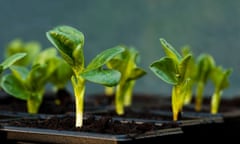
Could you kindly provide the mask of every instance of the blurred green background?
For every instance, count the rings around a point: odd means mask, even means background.
[[[45,48],[52,46],[45,36],[46,31],[58,25],[66,24],[75,27],[84,33],[85,37],[85,45],[84,49],[86,64],[97,54],[105,49],[110,48],[119,44],[125,44],[129,46],[133,46],[139,51],[141,59],[139,66],[144,68],[149,73],[138,80],[134,89],[135,93],[147,93],[171,95],[171,86],[167,84],[155,76],[149,69],[150,64],[164,55],[159,40],[160,37],[164,38],[178,50],[185,45],[190,45],[195,56],[201,53],[210,53],[215,59],[217,65],[221,65],[225,68],[232,68],[233,72],[230,78],[230,87],[224,90],[223,97],[234,97],[240,95],[240,18],[240,0],[232,0],[228,1],[224,0],[132,0],[33,0],[1,0],[0,9],[0,36],[1,58],[3,60],[4,50],[7,44],[12,40],[16,38],[20,38],[24,41],[28,41],[35,40],[41,43],[42,47]],[[94,84],[88,84],[86,90],[87,94],[102,92],[104,87]],[[210,85],[206,90],[206,95],[212,95],[213,89]]]

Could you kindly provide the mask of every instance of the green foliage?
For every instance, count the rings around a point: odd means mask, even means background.
[[[154,61],[150,66],[151,71],[159,78],[163,80],[165,82],[172,85],[173,86],[172,91],[172,102],[173,120],[178,120],[178,115],[182,110],[182,108],[184,104],[184,100],[187,94],[188,96],[190,91],[191,93],[190,79],[191,81],[189,74],[188,76],[187,71],[189,68],[189,64],[193,55],[189,54],[183,56],[175,50],[173,46],[169,44],[166,40],[161,38],[160,42],[164,51],[166,55],[158,60]]]
[[[121,47],[125,48],[125,51],[116,56],[112,59],[111,59],[107,65],[109,68],[119,70],[117,71],[121,72],[121,79],[119,83],[116,88],[116,96],[115,100],[116,110],[117,114],[121,115],[124,114],[124,106],[130,106],[132,102],[133,89],[135,85],[136,80],[141,77],[145,75],[146,73],[143,69],[137,66],[140,56],[139,58],[139,53],[134,47],[118,46],[114,47],[116,48]]]
[[[228,69],[224,70],[221,66],[217,66],[215,63],[215,61],[212,55],[204,53],[198,56],[196,64],[197,72],[195,76],[196,89],[196,93],[195,106],[196,111],[201,111],[202,107],[202,102],[203,98],[204,90],[209,80],[211,80],[211,81],[214,86],[214,91],[211,98],[211,108],[210,112],[215,115],[218,111],[222,94],[224,89],[225,89],[230,86],[228,78],[232,72],[232,69]]]
[[[27,102],[27,106],[28,112],[34,114],[38,113],[39,108],[42,102],[45,91],[45,87],[56,68],[56,50],[52,48],[53,49],[47,49],[38,54],[37,56],[32,63],[32,66],[29,68],[25,66],[11,66],[10,68],[12,72],[5,75],[3,77],[1,81],[1,85],[4,91],[15,97],[19,99],[26,100]]]
[[[124,48],[116,48],[108,49],[104,51],[99,54],[89,63],[87,67],[85,67],[85,60],[83,51],[84,43],[84,37],[83,33],[74,28],[70,26],[62,25],[64,26],[58,26],[50,30],[46,34],[48,39],[56,48],[60,53],[62,57],[69,65],[73,71],[73,75],[71,76],[71,80],[75,96],[76,108],[76,127],[81,127],[83,120],[83,109],[85,89],[85,80],[92,82],[108,86],[113,86],[117,85],[121,77],[121,73],[115,70],[105,69],[102,67],[115,56],[120,53],[124,51]]]
[[[195,107],[196,111],[200,111],[202,107],[202,103],[204,91],[205,87],[207,83],[210,78],[211,71],[212,71],[215,66],[215,61],[213,57],[209,54],[203,53],[198,56],[196,64],[197,68],[196,81],[197,86],[196,88],[196,92]]]
[[[1,63],[0,64],[0,74],[2,74],[4,70],[5,70],[14,64],[15,64],[26,56],[26,53],[22,53],[18,52],[20,53],[16,53],[4,59],[5,60]]]
[[[211,98],[211,113],[214,114],[218,113],[219,109],[220,102],[222,94],[224,89],[228,88],[230,84],[228,79],[231,73],[232,73],[232,69],[226,69],[226,70],[221,67],[222,66],[216,66],[218,67],[214,67],[213,71],[212,69],[211,75],[210,77],[214,85],[215,89]]]

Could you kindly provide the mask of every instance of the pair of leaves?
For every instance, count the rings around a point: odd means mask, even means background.
[[[4,90],[14,96],[20,99],[26,100],[34,93],[42,92],[49,81],[50,77],[54,76],[52,74],[55,70],[57,66],[56,51],[54,48],[50,48],[45,50],[38,54],[38,55],[34,60],[30,69],[24,66],[11,66],[10,70],[11,69],[12,73],[4,76],[2,79],[2,83],[1,84]]]
[[[160,41],[166,54],[166,56],[154,62],[150,65],[150,69],[161,79],[167,83],[172,85],[176,85],[183,82],[185,78],[185,73],[187,69],[188,64],[193,55],[190,54],[186,55],[183,57],[168,43],[163,39],[160,39]]]
[[[121,74],[118,71],[114,70],[106,70],[101,67],[105,64],[112,58],[116,55],[124,51],[126,49],[122,48],[116,48],[108,49],[97,55],[89,64],[85,69],[84,64],[84,56],[83,51],[84,41],[84,37],[83,33],[72,27],[68,26],[59,26],[55,28],[54,29],[47,32],[47,37],[60,52],[60,53],[65,60],[72,68],[75,75],[80,75],[85,79],[92,82],[108,86],[113,86],[117,84],[119,82]]]

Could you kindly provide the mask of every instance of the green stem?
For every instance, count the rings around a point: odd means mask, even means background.
[[[113,96],[114,94],[114,87],[109,87],[105,86],[105,95],[108,96]]]
[[[32,92],[31,95],[27,100],[27,107],[28,113],[33,114],[34,114],[38,113],[40,105],[41,105],[43,96],[43,92]]]
[[[204,90],[204,83],[203,82],[199,82],[197,86],[196,96],[195,105],[195,110],[197,111],[201,111],[202,107],[203,92]]]
[[[216,114],[218,111],[220,103],[220,99],[222,91],[220,91],[216,90],[213,95],[211,101],[211,114]]]
[[[115,100],[116,112],[118,115],[123,115],[124,113],[124,94],[123,89],[121,84],[119,84],[116,89],[116,96]]]
[[[192,89],[191,88],[187,90],[184,100],[184,105],[187,105],[191,103],[192,99]]]
[[[81,77],[77,75],[78,76],[74,75],[76,76],[73,76],[71,80],[72,82],[73,87],[75,96],[76,112],[76,119],[75,126],[78,127],[82,127],[83,123],[83,114],[84,102],[85,86],[85,80]]]
[[[180,90],[178,85],[174,85],[176,86],[173,86],[172,93],[172,105],[173,119],[174,121],[178,120],[178,115],[181,110],[180,104],[181,106],[180,102],[181,98],[180,100]]]
[[[126,83],[128,85],[124,88],[127,90],[124,90],[125,94],[124,95],[124,106],[131,106],[132,102],[133,89],[135,84],[135,80],[131,80],[133,81],[130,81]]]

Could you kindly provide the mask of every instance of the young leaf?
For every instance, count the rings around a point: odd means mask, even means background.
[[[26,53],[17,53],[15,54],[14,54],[6,58],[0,65],[3,66],[3,70],[7,69],[8,68],[15,63],[26,56]]]
[[[115,48],[111,48],[104,51],[96,56],[88,65],[86,69],[87,71],[90,70],[98,68],[102,66],[112,59],[113,57],[122,52],[125,50],[123,47],[113,47]]]
[[[1,86],[4,91],[13,96],[19,99],[23,100],[27,100],[29,95],[29,92],[25,90],[25,87],[21,81],[12,75],[8,74],[6,75],[4,75],[1,80]]]
[[[178,82],[177,73],[176,73],[177,71],[176,62],[172,59],[168,57],[165,57],[161,58],[161,59],[154,62],[150,65],[150,69],[152,70],[154,74],[167,83],[172,85],[176,85]]]
[[[63,25],[65,26],[59,26],[47,32],[47,37],[50,42],[57,48],[65,61],[72,67],[77,67],[73,69],[76,69],[83,68],[84,66],[83,48],[84,44],[84,37],[83,33],[72,27]]]
[[[131,72],[131,74],[130,74],[128,79],[126,80],[128,81],[135,80],[145,75],[146,75],[146,71],[141,68],[134,68]]]
[[[107,86],[113,86],[117,85],[120,79],[121,75],[122,74],[118,71],[114,70],[110,70],[106,69],[107,70],[99,69],[95,69],[93,70],[84,72],[80,74],[83,78],[89,81],[100,84]]]
[[[176,51],[172,45],[168,43],[165,39],[161,38],[160,37],[160,42],[166,54],[166,56],[170,57],[171,58],[176,61],[178,61],[182,59],[182,56]]]

